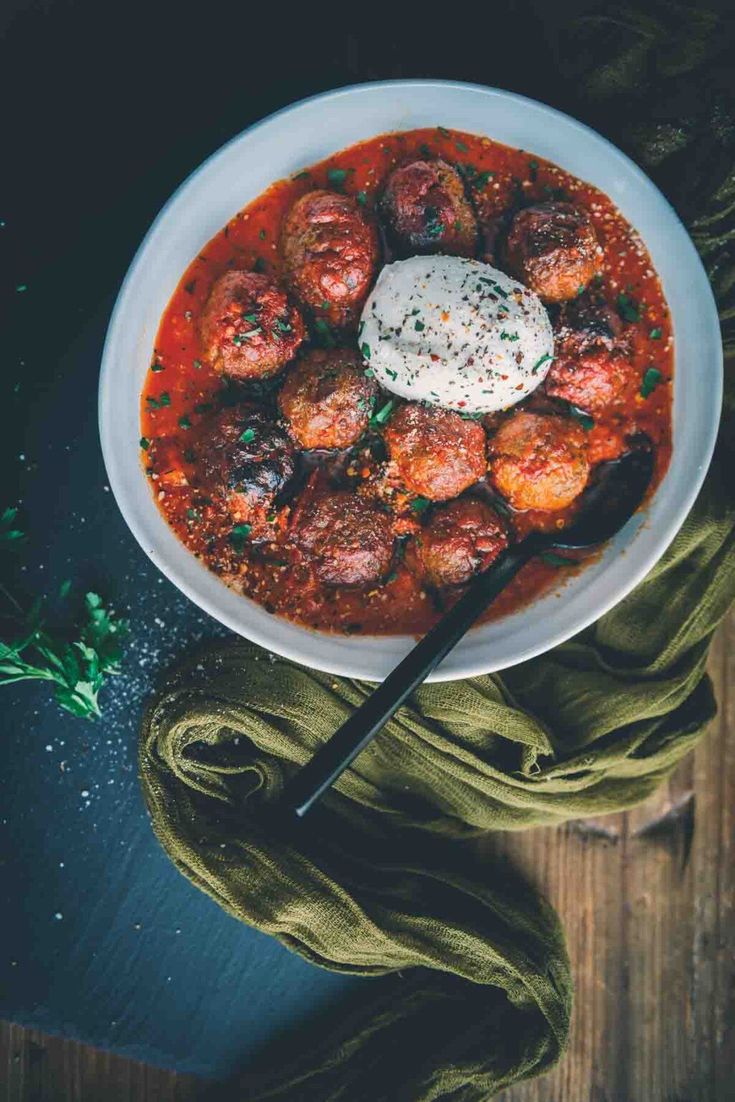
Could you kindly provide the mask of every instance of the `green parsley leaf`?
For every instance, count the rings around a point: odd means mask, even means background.
[[[549,354],[545,354],[536,362],[532,369],[532,374],[536,374],[537,372],[546,362],[554,359],[554,356]]]
[[[259,239],[261,240],[265,240],[267,235],[265,228],[261,228],[259,232]]]
[[[657,340],[661,339],[662,335],[662,329],[659,327],[655,327],[650,330],[649,337],[652,339]]]
[[[438,126],[437,129],[439,133],[442,137],[447,138],[450,136],[449,132],[446,128],[442,126]]]
[[[595,423],[593,418],[582,410],[575,406],[570,404],[568,408],[569,415],[574,419],[587,431],[589,431],[593,428]]]
[[[364,359],[369,360],[371,356],[371,350],[370,345],[366,342],[362,342],[360,350],[362,355]]]
[[[154,361],[151,365],[150,369],[153,373],[157,373],[162,371],[165,369],[163,364],[158,361]]]
[[[119,673],[120,642],[126,630],[124,622],[116,620],[113,613],[106,609],[100,597],[92,592],[86,594],[82,616],[71,634],[57,635],[47,630],[41,615],[42,601],[38,601],[25,613],[10,595],[5,595],[11,606],[5,619],[16,628],[0,641],[0,686],[25,680],[39,680],[51,683],[57,703],[76,716],[92,719],[101,715],[98,698],[106,676]],[[65,597],[71,587],[65,582],[61,587],[60,596]]]
[[[14,507],[7,507],[0,516],[0,546],[3,550],[14,549],[18,547],[25,539],[25,533],[18,528],[13,526],[18,514],[18,509]]]
[[[238,347],[242,346],[247,341],[251,339],[255,336],[262,333],[262,327],[257,326],[250,330],[237,334],[232,339],[232,343]]]
[[[363,190],[359,190],[356,195],[356,199],[359,204],[364,207],[367,205],[368,199],[366,192]]]
[[[201,369],[202,365],[202,361],[196,358],[193,362],[193,367],[198,370]]]
[[[640,393],[643,398],[648,398],[662,380],[663,376],[660,370],[651,366],[644,373],[640,390]]]
[[[187,415],[183,415],[178,418],[178,424],[181,428],[185,429],[189,429],[193,426],[190,419]]]
[[[630,322],[636,322],[640,320],[641,316],[639,305],[633,298],[624,292],[620,292],[617,297],[616,304],[618,312],[623,319]]]
[[[239,437],[239,441],[245,443],[251,443],[255,438],[255,430],[251,427],[245,429]]]
[[[344,183],[347,176],[347,170],[336,168],[328,169],[327,176],[328,181],[336,187],[341,187]]]
[[[425,330],[425,324],[419,320],[416,320],[414,324],[414,328],[417,332],[421,332]]]
[[[409,505],[414,512],[421,513],[431,505],[430,499],[420,496],[413,499]]]
[[[370,427],[378,427],[384,425],[390,417],[395,405],[395,400],[390,398],[370,419]]]
[[[150,440],[145,437],[140,437],[140,448],[145,451],[149,450],[150,444]]]
[[[256,324],[258,320],[258,317],[256,313],[250,313],[246,314],[243,314],[241,318],[251,324]]]
[[[244,549],[246,541],[252,529],[252,524],[245,523],[234,526],[230,533],[229,539],[234,549],[237,553],[241,553]]]

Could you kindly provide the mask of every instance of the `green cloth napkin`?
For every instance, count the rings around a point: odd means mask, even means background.
[[[291,834],[268,816],[284,782],[367,696],[371,686],[303,669],[241,641],[212,648],[179,667],[148,710],[140,742],[140,774],[155,831],[177,867],[232,915],[270,934],[318,966],[365,975],[393,974],[322,1042],[299,1058],[293,1038],[262,1073],[240,1079],[242,1098],[361,1102],[487,1099],[504,1086],[548,1068],[564,1051],[573,989],[563,934],[555,913],[512,869],[481,854],[472,837],[488,830],[517,829],[618,810],[643,800],[693,746],[716,711],[705,665],[711,635],[735,596],[735,514],[728,409],[716,460],[692,513],[662,561],[630,596],[589,630],[546,655],[500,674],[422,688],[343,777],[303,829]],[[560,68],[583,95],[579,112],[592,120],[633,120],[606,130],[662,182],[689,225],[716,289],[728,348],[732,347],[734,308],[735,115],[722,74],[723,32],[714,14],[690,9],[650,9],[584,20],[556,40]]]

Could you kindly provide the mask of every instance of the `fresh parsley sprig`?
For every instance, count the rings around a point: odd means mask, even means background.
[[[56,701],[64,709],[79,717],[90,719],[100,717],[99,694],[106,677],[120,673],[121,642],[126,630],[125,623],[116,619],[97,594],[89,592],[85,595],[82,621],[75,633],[78,638],[71,640],[52,634],[46,627],[42,613],[43,603],[40,599],[24,614],[4,587],[0,588],[12,608],[12,621],[17,627],[10,640],[0,639],[0,685],[9,685],[24,680],[43,680],[51,683]]]

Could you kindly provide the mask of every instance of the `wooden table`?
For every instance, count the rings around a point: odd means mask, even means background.
[[[720,703],[719,717],[710,733],[658,794],[633,812],[523,834],[502,836],[499,844],[531,875],[557,908],[566,927],[576,982],[576,1000],[570,1051],[556,1070],[540,1080],[515,1087],[503,1094],[503,1102],[727,1102],[735,1098],[735,737],[735,612],[718,632],[709,663]],[[208,1088],[201,1082],[19,1027],[5,1024],[0,1031],[0,1102],[185,1102],[204,1098]]]

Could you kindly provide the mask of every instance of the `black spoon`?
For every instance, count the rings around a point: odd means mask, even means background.
[[[370,696],[318,751],[285,787],[282,800],[287,811],[301,818],[336,780],[411,694],[450,651],[493,600],[531,558],[553,549],[582,550],[604,543],[614,536],[634,514],[642,503],[653,473],[654,457],[649,441],[644,436],[640,445],[617,460],[598,466],[594,481],[585,492],[575,521],[568,529],[550,534],[535,533],[503,552],[489,569],[475,578],[465,593],[416,645]]]

